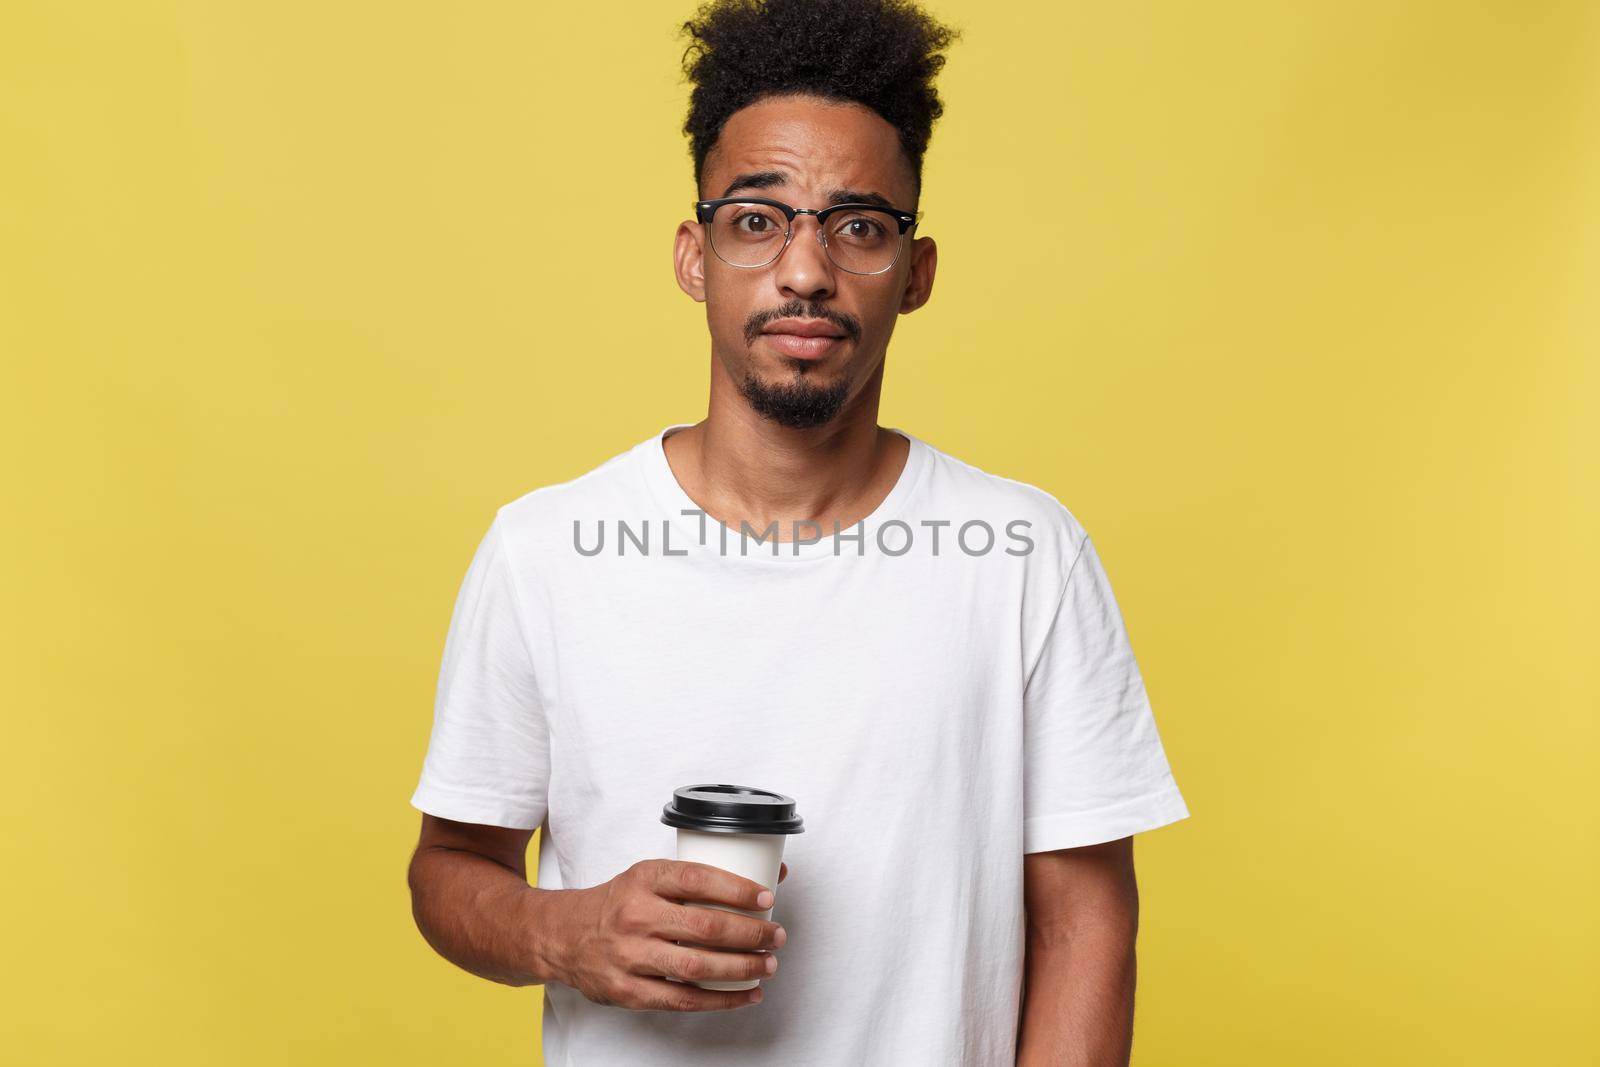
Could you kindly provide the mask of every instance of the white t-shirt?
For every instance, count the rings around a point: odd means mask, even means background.
[[[1014,1062],[1025,944],[1022,854],[1109,841],[1187,818],[1106,573],[1082,525],[1048,492],[971,466],[908,434],[910,453],[896,485],[871,516],[838,532],[800,527],[801,542],[726,527],[701,512],[674,477],[661,443],[675,423],[577,478],[531,491],[498,509],[464,577],[446,638],[431,737],[412,806],[454,821],[543,830],[536,885],[547,889],[600,885],[643,858],[675,858],[675,830],[659,818],[677,786],[732,782],[793,796],[805,831],[784,839],[789,875],[777,889],[773,918],[789,932],[762,1004],[707,1013],[642,1012],[596,1004],[562,983],[546,983],[542,1041],[548,1065],[1008,1065]]]

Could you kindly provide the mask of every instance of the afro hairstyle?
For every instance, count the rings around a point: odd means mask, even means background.
[[[923,159],[935,121],[944,109],[932,82],[946,60],[941,53],[961,35],[959,29],[939,23],[909,0],[709,0],[680,29],[691,40],[683,56],[683,73],[693,86],[684,132],[690,138],[696,188],[700,188],[705,162],[729,117],[762,98],[802,94],[867,106],[896,128],[920,197]]]

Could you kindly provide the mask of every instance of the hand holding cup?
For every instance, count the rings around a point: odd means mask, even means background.
[[[726,991],[701,988],[694,982],[757,980],[767,977],[777,969],[774,951],[786,942],[779,924],[737,912],[762,912],[771,908],[771,892],[760,883],[704,863],[651,858],[640,861],[605,884],[559,894],[559,911],[552,926],[559,930],[549,946],[552,966],[561,982],[578,990],[592,1002],[644,1011],[723,1011],[760,1002],[761,988]],[[785,863],[778,874],[780,883],[788,872]]]

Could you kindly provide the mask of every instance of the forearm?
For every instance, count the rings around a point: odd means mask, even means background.
[[[1028,926],[1024,992],[1017,1055],[1017,1067],[1126,1067],[1131,1053],[1136,964],[1134,924],[1124,919],[1045,929]]]
[[[443,957],[475,975],[510,986],[538,985],[556,976],[546,953],[546,928],[553,897],[565,891],[536,889],[518,872],[477,853],[451,848],[431,848],[417,852],[408,872],[414,919],[425,940]]]

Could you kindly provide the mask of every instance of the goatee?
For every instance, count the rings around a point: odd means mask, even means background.
[[[768,383],[747,372],[740,386],[740,392],[758,414],[788,428],[797,429],[813,428],[829,421],[841,410],[848,396],[849,380],[842,377],[836,385],[818,386],[803,380],[781,384]]]

